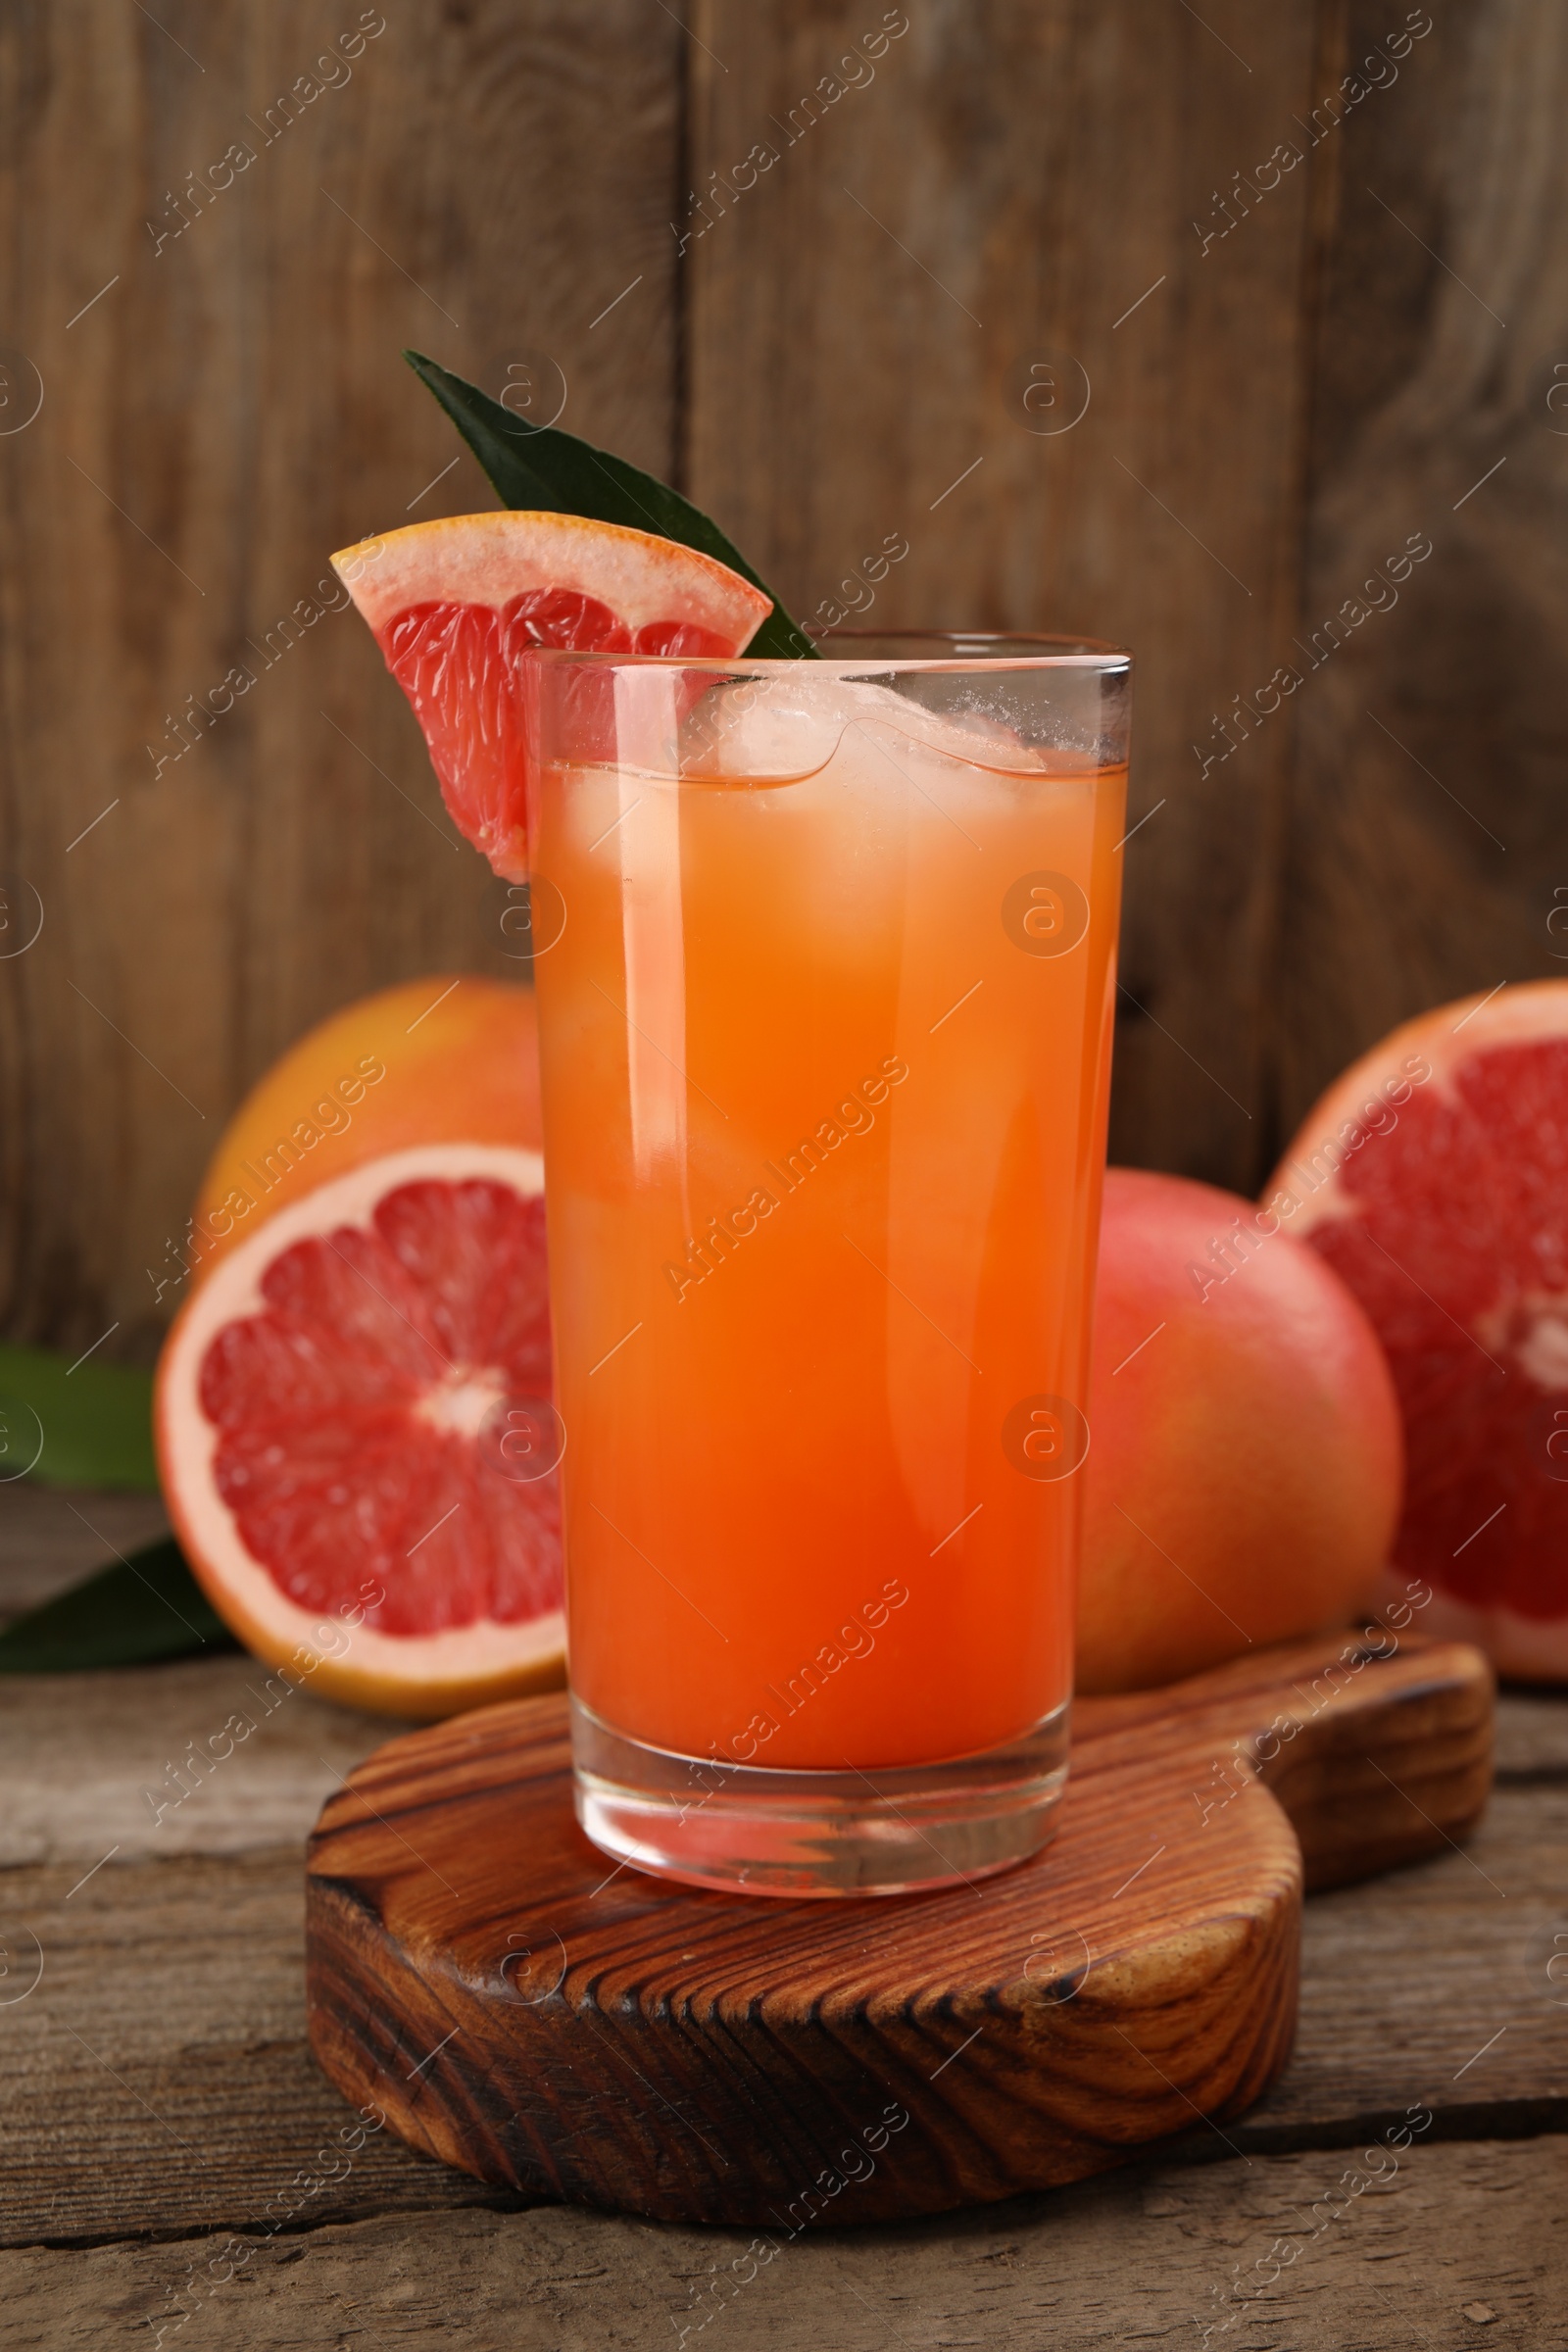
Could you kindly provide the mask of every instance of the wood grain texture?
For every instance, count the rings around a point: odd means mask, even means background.
[[[1316,1897],[1307,1906],[1298,2044],[1292,2064],[1249,2115],[1224,2129],[1239,2147],[1347,2145],[1362,2130],[1379,2128],[1418,2097],[1437,2113],[1440,2132],[1457,2136],[1568,2130],[1568,1787],[1496,1791],[1482,1830],[1461,1848],[1376,1883]]]
[[[1568,80],[1568,22],[1549,0],[1488,0],[1440,20],[1405,64],[1399,84],[1360,106],[1336,135],[1317,346],[1308,534],[1295,712],[1299,734],[1282,881],[1276,984],[1283,1143],[1324,1084],[1392,1026],[1433,1004],[1513,980],[1562,973],[1565,941],[1546,929],[1564,867],[1559,817],[1568,698],[1558,648],[1568,619],[1568,277],[1561,228],[1568,166],[1558,131]],[[1310,637],[1413,532],[1433,545],[1394,605],[1372,614],[1309,668]],[[1373,0],[1351,0],[1346,57],[1352,62],[1387,27]]]
[[[0,434],[0,861],[45,908],[36,944],[0,965],[0,1323],[77,1350],[119,1323],[109,1351],[146,1352],[178,1289],[154,1301],[202,1168],[241,1090],[313,1019],[377,983],[453,966],[515,973],[498,924],[506,894],[447,825],[417,730],[367,631],[342,608],[306,621],[333,592],[327,554],[368,529],[495,504],[486,484],[398,353],[413,342],[499,393],[514,361],[541,346],[566,373],[570,423],[663,470],[674,444],[673,264],[665,224],[679,130],[679,26],[645,0],[598,0],[593,39],[569,0],[467,0],[430,12],[363,12],[385,26],[351,62],[334,43],[362,12],[175,0],[154,11],[20,0],[0,14],[0,321],[43,380],[44,406],[24,430]],[[180,756],[176,720],[236,671],[254,676]],[[252,154],[226,188],[177,201],[234,147]],[[642,282],[596,329],[595,317],[636,278]]]
[[[1268,679],[1296,624],[1309,335],[1303,289],[1310,172],[1293,172],[1235,237],[1204,247],[1195,217],[1223,230],[1214,185],[1268,155],[1310,100],[1315,37],[1313,10],[1147,8],[1138,0],[930,0],[866,74],[879,10],[842,0],[706,0],[692,53],[691,181],[708,214],[688,212],[689,485],[808,618],[892,532],[909,542],[868,612],[873,623],[1079,630],[1133,645],[1139,658],[1131,823],[1158,807],[1129,848],[1111,1157],[1245,1184],[1262,1174],[1266,969],[1286,741],[1283,728],[1261,743],[1245,778],[1223,765],[1204,775],[1192,748],[1232,697]],[[1082,421],[1054,435],[1029,430],[1021,385],[1044,350],[1066,356],[1059,383],[1092,386]],[[722,186],[760,143],[777,154],[751,190],[726,203]]]
[[[385,1725],[297,1696],[177,1810],[155,1824],[144,1794],[172,1759],[226,1719],[243,1690],[245,1661],[226,1659],[82,1678],[33,1677],[0,1686],[0,1779],[11,1836],[0,1891],[0,1934],[12,1992],[41,1950],[43,1978],[0,2014],[0,2236],[82,2247],[116,2234],[253,2225],[343,2124],[346,2110],[312,2062],[306,2042],[301,1841],[325,1788],[385,1738]],[[1303,1996],[1295,2051],[1282,2077],[1250,2113],[1221,2127],[1238,2147],[1339,2146],[1391,2123],[1419,2095],[1447,2134],[1513,2133],[1568,2125],[1568,2011],[1550,1975],[1568,1881],[1568,1696],[1504,1691],[1498,1703],[1499,1790],[1474,1838],[1377,1884],[1307,1902],[1303,1924]],[[382,2134],[330,2197],[305,2200],[290,2239],[329,2213],[353,2221],[473,2200],[514,2199],[420,2161]],[[27,1573],[29,1527],[40,1555],[70,1546],[75,1502],[105,1529],[104,1498],[37,1494],[2,1530],[19,1575]],[[441,2276],[438,2219],[410,2259]],[[1193,2126],[1202,2153],[1225,2153],[1209,2128]],[[72,2305],[58,2269],[39,2291]]]
[[[76,1866],[4,1874],[0,2027],[0,2233],[5,2242],[93,2242],[134,2231],[203,2229],[279,2218],[295,2229],[366,2212],[443,2208],[484,2195],[476,2182],[421,2164],[384,2132],[356,2149],[341,2136],[354,2120],[309,2061],[303,2040],[300,1861],[293,1849],[215,1861],[193,1855],[122,1868],[116,1857],[82,1886]]]
[[[1568,1776],[1568,1690],[1539,1691],[1518,1686],[1504,1686],[1499,1693],[1496,1717],[1495,1776],[1498,1781],[1518,1785],[1551,1784]]]
[[[245,1654],[187,1660],[130,1671],[0,1679],[0,1784],[7,1799],[0,1820],[0,1868],[50,1862],[87,1869],[113,1850],[118,1865],[183,1854],[247,1853],[301,1843],[327,1794],[388,1733],[389,1721],[318,1701]]]
[[[1153,2162],[1063,2191],[929,2222],[789,2238],[663,2226],[570,2209],[404,2214],[266,2241],[253,2235],[0,2254],[0,2339],[10,2352],[94,2352],[184,2324],[176,2341],[262,2352],[287,2347],[451,2345],[455,2352],[634,2352],[634,2347],[733,2345],[740,2352],[885,2352],[889,2345],[1050,2346],[1067,2352],[1143,2342],[1262,2344],[1382,2352],[1450,2352],[1490,2341],[1561,2352],[1564,2265],[1560,2217],[1568,2196],[1568,2138],[1454,2146],[1418,2138],[1380,2186],[1354,2154],[1315,2152],[1192,2167]],[[1371,2163],[1387,2172],[1392,2154],[1383,2142]]]
[[[313,2046],[327,2074],[357,2102],[375,2100],[411,2144],[504,2185],[668,2218],[836,2223],[848,2174],[862,2219],[934,2211],[1086,2176],[1199,2116],[1243,2111],[1283,2067],[1294,2034],[1301,1854],[1281,1804],[1299,1808],[1322,1875],[1340,1879],[1428,1850],[1474,1822],[1490,1785],[1492,1677],[1463,1646],[1427,1644],[1328,1677],[1346,1644],[1301,1643],[1164,1692],[1084,1704],[1059,1834],[1043,1856],[989,1883],[886,1906],[721,1900],[606,1866],[573,1822],[564,1697],[490,1708],[388,1744],[326,1804],[308,1861],[309,2001]],[[1278,1804],[1255,1779],[1256,1735],[1271,1723],[1274,1747]]]
[[[159,1496],[141,1494],[84,1493],[69,1496],[24,1480],[0,1484],[0,1624],[41,1605],[103,1565],[117,1551],[127,1553],[168,1534],[168,1519]]]
[[[1091,1740],[1097,1758],[1133,1753],[1209,1760],[1209,1775],[1194,1800],[1203,1821],[1227,1805],[1244,1772],[1252,1769],[1283,1805],[1301,1847],[1306,1887],[1314,1891],[1376,1875],[1446,1842],[1477,1819],[1492,1782],[1495,1680],[1483,1656],[1466,1645],[1397,1638],[1388,1627],[1370,1629],[1326,1646],[1322,1640],[1256,1651],[1156,1693],[1076,1701],[1075,1737]]]
[[[892,531],[908,538],[872,617],[1084,627],[1133,641],[1141,659],[1134,811],[1129,867],[1114,1155],[1248,1185],[1326,1077],[1396,1018],[1442,996],[1560,967],[1553,793],[1568,722],[1554,647],[1568,595],[1559,525],[1568,439],[1548,399],[1565,356],[1559,114],[1568,45],[1550,0],[1490,0],[1439,19],[1398,69],[1312,144],[1300,124],[1396,24],[1368,0],[1149,11],[1139,0],[928,0],[873,61],[878,8],[706,0],[689,32],[648,0],[468,0],[387,27],[282,129],[277,106],[334,36],[297,0],[259,13],[225,0],[102,18],[88,0],[17,0],[0,23],[0,321],[23,358],[0,415],[0,868],[45,928],[24,955],[0,954],[0,1324],[21,1334],[146,1355],[174,1294],[153,1297],[218,1125],[248,1080],[313,1017],[374,983],[443,966],[507,970],[500,891],[446,830],[418,736],[367,638],[338,612],[268,651],[335,545],[367,526],[489,503],[442,420],[395,358],[414,339],[495,390],[530,349],[564,368],[568,422],[685,481],[810,612]],[[1254,699],[1394,545],[1426,529],[1434,557],[1271,716]],[[1016,372],[1048,347],[1088,370],[1090,409],[1066,433],[1025,430]],[[192,751],[157,769],[172,721],[244,662],[257,681]],[[237,142],[255,159],[173,235],[180,196]],[[1258,196],[1258,165],[1293,138],[1306,160]],[[736,201],[736,166],[761,145],[777,159]]]
[[[298,1849],[110,1863],[75,1895],[71,1890],[85,1868],[13,1868],[0,1885],[4,1942],[14,1988],[42,1947],[43,1979],[0,2019],[0,2240],[85,2245],[114,2236],[251,2225],[349,2118],[312,2060],[306,2038],[303,1878]],[[1302,1999],[1295,2048],[1284,2074],[1248,2114],[1214,2129],[1194,2122],[1183,2156],[1227,2157],[1216,2131],[1245,2150],[1345,2146],[1395,2122],[1419,2098],[1437,2114],[1437,2134],[1466,2138],[1568,2130],[1568,2010],[1548,1970],[1568,1922],[1568,1784],[1499,1790],[1466,1847],[1354,1890],[1307,1901],[1302,1928]],[[415,2157],[383,2132],[328,2199],[310,2199],[295,2224],[514,2198]]]

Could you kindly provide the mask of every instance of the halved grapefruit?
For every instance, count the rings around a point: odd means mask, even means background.
[[[518,662],[531,647],[719,658],[741,652],[772,607],[770,599],[716,560],[654,534],[557,513],[505,511],[428,521],[367,539],[331,558],[419,720],[448,809],[462,832],[507,880],[527,879],[524,733]]]
[[[1427,1579],[1435,1594],[1419,1617],[1420,1630],[1477,1641],[1503,1672],[1526,1680],[1568,1681],[1568,980],[1546,980],[1446,1004],[1403,1025],[1348,1070],[1314,1107],[1273,1180],[1267,1200],[1349,1285],[1380,1335],[1396,1381],[1405,1431],[1407,1477],[1404,1510],[1392,1552],[1395,1586]]]
[[[291,1667],[314,1690],[382,1711],[431,1717],[562,1681],[564,1652],[558,1463],[564,1440],[552,1403],[541,1157],[515,1146],[443,1142],[375,1157],[280,1207],[213,1267],[171,1330],[157,1375],[155,1429],[164,1489],[176,1532],[201,1585],[227,1623],[266,1661]]]

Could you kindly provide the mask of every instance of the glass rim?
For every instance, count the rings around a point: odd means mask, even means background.
[[[953,650],[941,656],[884,656],[865,651],[836,658],[823,656],[809,665],[817,674],[852,676],[874,674],[1076,669],[1121,675],[1132,668],[1131,650],[1109,642],[1069,634],[924,629],[834,629],[813,642],[822,645],[921,643],[950,646]],[[524,649],[525,656],[553,665],[567,662],[598,665],[781,676],[800,671],[808,657],[755,657],[743,652],[731,656],[666,655],[534,646]]]

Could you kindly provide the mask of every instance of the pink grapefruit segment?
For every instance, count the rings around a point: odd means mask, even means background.
[[[739,654],[772,607],[766,596],[717,561],[659,536],[556,513],[502,512],[434,520],[367,539],[331,558],[418,718],[449,811],[462,832],[510,881],[527,879],[524,735],[519,658],[535,647],[701,658]]]
[[[1420,1630],[1478,1641],[1504,1672],[1529,1680],[1568,1681],[1568,981],[1549,980],[1442,1006],[1399,1028],[1343,1076],[1313,1109],[1273,1180],[1268,1200],[1290,1195],[1289,1225],[1332,1265],[1356,1296],[1380,1336],[1396,1381],[1406,1436],[1407,1495],[1393,1553],[1395,1585],[1425,1578],[1436,1596],[1418,1620]]]
[[[199,1580],[225,1621],[270,1663],[315,1657],[311,1688],[384,1710],[430,1717],[561,1680],[564,1648],[559,1482],[560,1427],[552,1408],[541,1159],[513,1146],[443,1143],[375,1157],[282,1208],[218,1263],[171,1331],[159,1371],[156,1413],[161,1469],[173,1522]]]

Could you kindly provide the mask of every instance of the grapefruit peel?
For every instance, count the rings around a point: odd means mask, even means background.
[[[371,536],[330,558],[362,613],[378,637],[409,606],[437,602],[479,604],[499,611],[522,592],[571,592],[604,604],[627,632],[662,622],[686,623],[725,641],[707,651],[737,654],[769,609],[769,600],[718,561],[650,533],[551,512],[501,512],[434,519]]]

